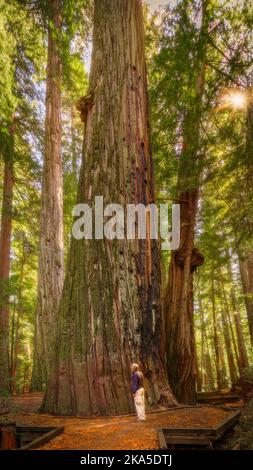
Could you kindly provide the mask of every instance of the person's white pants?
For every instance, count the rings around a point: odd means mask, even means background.
[[[137,414],[139,420],[143,421],[146,419],[145,416],[145,395],[144,388],[141,388],[135,392],[134,397],[134,401]]]

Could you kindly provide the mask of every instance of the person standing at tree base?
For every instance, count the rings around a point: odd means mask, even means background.
[[[139,370],[139,365],[135,363],[133,363],[131,367],[131,389],[134,397],[134,401],[137,414],[139,422],[140,421],[144,421],[146,420],[145,413],[145,399],[144,380],[143,375]]]

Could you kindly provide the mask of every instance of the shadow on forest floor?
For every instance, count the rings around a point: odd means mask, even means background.
[[[253,399],[251,399],[245,406],[242,410],[242,415],[238,423],[233,430],[228,431],[221,441],[219,443],[218,448],[221,449],[247,450],[253,450]]]
[[[45,450],[71,449],[90,450],[106,450],[145,449],[150,450],[159,448],[159,444],[157,430],[163,428],[170,427],[181,428],[192,428],[196,427],[205,428],[209,428],[215,426],[226,418],[228,412],[219,407],[209,406],[203,406],[179,408],[174,408],[173,410],[147,414],[147,418],[146,422],[137,422],[135,416],[97,418],[73,417],[58,417],[45,414],[40,414],[37,412],[41,404],[43,398],[43,394],[33,393],[12,397],[10,407],[10,413],[3,417],[19,424],[35,426],[64,426],[64,433],[38,449]],[[238,442],[236,441],[223,442],[223,448],[234,448]]]

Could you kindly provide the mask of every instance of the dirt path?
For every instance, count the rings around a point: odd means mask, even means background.
[[[203,427],[207,428],[216,425],[227,416],[227,411],[217,408],[206,406],[176,409],[157,413],[152,413],[147,415],[147,421],[143,423],[137,422],[135,416],[112,418],[74,418],[54,417],[50,415],[36,413],[41,403],[42,399],[41,394],[29,394],[12,398],[12,412],[8,415],[8,419],[16,421],[19,424],[62,426],[66,427],[64,433],[39,449],[41,450],[78,449],[87,450],[144,449],[158,449],[157,429],[168,426],[189,428],[196,427]]]
[[[10,402],[11,410],[13,410],[17,412],[27,413],[31,413],[36,412],[38,411],[42,403],[43,397],[43,393],[28,393],[24,394],[18,395],[12,397]]]

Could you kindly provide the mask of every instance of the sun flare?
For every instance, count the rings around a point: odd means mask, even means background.
[[[242,111],[246,109],[247,105],[247,96],[244,90],[233,88],[235,89],[231,89],[227,90],[223,93],[221,95],[219,99],[218,110],[227,109],[231,109],[235,111]]]
[[[228,98],[228,102],[231,106],[232,107],[236,109],[244,109],[246,105],[246,98],[245,94],[239,91],[238,92],[234,92],[230,94]]]

